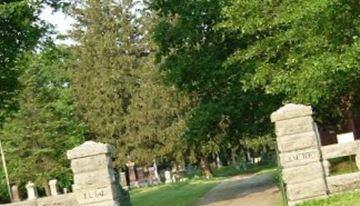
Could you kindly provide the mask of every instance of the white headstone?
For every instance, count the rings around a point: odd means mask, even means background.
[[[33,200],[38,198],[38,195],[37,190],[34,183],[29,181],[26,186],[27,193],[28,197],[28,200]]]
[[[158,171],[156,160],[154,160],[154,165],[153,163],[154,170],[154,174],[157,181],[160,182],[160,177]]]
[[[171,172],[169,171],[165,171],[164,176],[165,174],[165,183],[172,183]]]
[[[54,179],[49,181],[50,191],[52,196],[56,196],[59,195],[57,185],[57,181],[58,180]]]

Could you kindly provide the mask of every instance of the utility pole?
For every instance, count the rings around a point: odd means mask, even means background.
[[[0,150],[2,161],[3,166],[6,180],[8,189],[8,191],[11,202],[13,201],[13,198],[11,190],[10,182],[8,173],[7,168],[5,157],[1,141],[0,139]]]

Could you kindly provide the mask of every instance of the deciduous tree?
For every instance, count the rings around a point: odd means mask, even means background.
[[[268,115],[279,102],[278,97],[264,93],[262,89],[254,90],[245,90],[241,79],[246,74],[238,65],[225,67],[224,64],[230,55],[240,48],[245,48],[246,40],[238,39],[236,33],[216,28],[217,24],[223,21],[222,10],[227,4],[226,0],[209,1],[205,0],[173,1],[153,0],[151,6],[159,17],[154,30],[154,39],[159,48],[158,53],[158,61],[166,74],[167,80],[192,96],[197,96],[198,103],[187,118],[187,130],[184,135],[191,152],[197,158],[198,162],[202,162],[206,171],[206,159],[211,154],[215,154],[222,150],[237,148],[241,145],[241,139],[247,137],[255,138],[259,136],[268,135],[272,130]]]
[[[36,44],[42,32],[42,28],[36,23],[38,21],[37,10],[29,4],[29,2],[25,0],[6,0],[0,2],[0,127],[7,116],[12,112],[16,110],[18,105],[16,101],[16,97],[19,86],[18,78],[20,73],[16,66],[20,55],[25,51],[31,50]]]
[[[318,122],[338,122],[339,118],[350,111],[359,111],[359,106],[360,50],[360,21],[359,17],[360,9],[360,3],[354,0],[346,1],[341,0],[307,1],[250,1],[230,0],[231,4],[223,9],[225,19],[219,27],[237,34],[237,39],[246,41],[246,46],[237,49],[228,61],[228,65],[235,65],[246,73],[241,80],[248,88],[262,89],[269,94],[281,95],[286,102],[292,102],[313,105],[317,109]]]
[[[38,185],[42,185],[47,188],[48,180],[55,178],[59,179],[62,186],[67,187],[71,186],[72,173],[71,174],[66,156],[66,151],[81,143],[84,139],[85,127],[77,118],[75,114],[74,100],[67,72],[67,63],[70,58],[68,50],[60,47],[57,48],[49,44],[45,49],[38,54],[28,54],[21,64],[16,65],[25,72],[18,78],[21,85],[18,100],[20,109],[6,122],[2,131],[2,139],[8,164],[11,182],[19,184],[29,181],[35,181]]]

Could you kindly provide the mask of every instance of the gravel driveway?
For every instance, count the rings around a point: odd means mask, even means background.
[[[278,188],[274,184],[272,180],[272,175],[268,173],[249,176],[236,176],[226,180],[221,183],[210,191],[203,197],[199,201],[197,205],[200,206],[275,206],[280,195]]]

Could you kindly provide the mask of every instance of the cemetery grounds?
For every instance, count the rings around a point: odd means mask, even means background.
[[[135,189],[130,192],[132,202],[134,206],[140,206],[144,205],[148,206],[163,205],[186,206],[192,206],[199,205],[199,201],[211,191],[220,184],[232,178],[251,176],[251,174],[256,175],[268,174],[272,176],[272,182],[279,187],[279,177],[275,165],[264,165],[262,166],[255,166],[245,171],[240,171],[234,167],[224,167],[215,171],[214,172],[214,177],[210,179],[198,178],[193,178],[185,182],[182,182],[170,184],[166,184],[150,187]],[[304,202],[300,206],[358,206],[360,201],[360,192],[348,192],[350,193],[337,194],[325,199]],[[277,193],[275,204],[270,206],[285,206],[280,193]],[[338,171],[343,174],[347,168]]]

